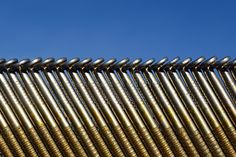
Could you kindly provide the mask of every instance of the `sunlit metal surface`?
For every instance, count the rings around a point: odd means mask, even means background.
[[[38,156],[46,157],[50,156],[79,157],[113,157],[123,157],[184,156],[215,156],[219,157],[226,156],[236,156],[236,60],[229,57],[218,59],[214,57],[207,59],[201,57],[194,60],[187,58],[182,60],[178,56],[169,61],[166,57],[156,62],[152,59],[145,61],[137,59],[131,61],[127,58],[117,62],[114,58],[107,61],[101,58],[95,60],[74,58],[70,60],[63,58],[58,59],[50,58],[45,59],[37,58],[32,60],[26,59],[19,61],[15,59],[6,60],[0,58],[0,153],[7,157]]]

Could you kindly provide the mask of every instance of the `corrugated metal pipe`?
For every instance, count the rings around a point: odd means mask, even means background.
[[[188,58],[181,60],[177,57],[169,61],[166,57],[156,62],[153,58],[146,61],[139,59],[131,61],[127,58],[119,61],[113,58],[106,61],[101,58],[93,60],[89,58],[82,60],[75,58],[68,60],[64,58],[57,59],[51,58],[44,59],[38,58],[32,60],[26,59],[19,61],[15,59],[6,60],[0,58],[0,151],[3,156],[10,157],[38,156],[45,157],[53,156],[60,157],[114,157],[157,157],[161,156],[170,157],[196,156],[211,157],[236,156],[236,60],[226,57],[218,60],[215,56],[208,59],[201,57],[195,60]]]

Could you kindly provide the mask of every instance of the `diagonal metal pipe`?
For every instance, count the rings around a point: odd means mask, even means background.
[[[180,62],[178,57],[168,62],[166,57],[155,64],[154,58],[142,63],[140,59],[136,59],[131,62],[126,58],[117,63],[115,59],[111,59],[106,62],[102,59],[92,60],[88,58],[80,61],[77,57],[69,61],[65,58],[56,59],[50,58],[43,61],[40,57],[33,60],[25,59],[20,62],[16,59],[6,60],[0,58],[0,155],[11,156],[103,156],[107,157],[116,156],[193,156],[236,156],[236,118],[235,95],[236,91],[235,76],[236,59],[230,61],[230,57],[226,57],[218,61],[215,56],[207,60],[201,57],[194,61],[188,58]]]
[[[19,68],[19,78],[21,78],[22,82],[32,98],[36,106],[35,106],[40,113],[43,117],[44,121],[45,121],[48,128],[54,140],[54,141],[48,140],[47,141],[48,138],[46,137],[44,138],[49,145],[52,146],[54,142],[56,143],[60,150],[63,154],[67,155],[72,152],[72,151],[69,146],[62,134],[62,133],[58,125],[51,112],[52,111],[49,111],[47,103],[43,100],[42,95],[39,91],[35,83],[32,78],[33,78],[30,72],[32,69],[31,65],[35,64],[38,62],[41,62],[41,59],[38,58],[30,62],[31,66],[30,64],[29,66],[28,62],[23,60],[18,64]],[[56,150],[52,152],[57,152]]]

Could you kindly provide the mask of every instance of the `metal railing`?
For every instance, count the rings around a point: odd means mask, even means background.
[[[37,58],[32,60],[26,59],[20,61],[16,59],[6,60],[0,58],[0,152],[5,156],[44,156],[59,156],[72,157],[76,156],[107,157],[115,156],[120,157],[124,156],[128,157],[179,156],[236,156],[236,60],[231,60],[228,56],[218,61],[216,57],[208,59],[201,57],[193,61],[189,58],[181,60],[177,57],[168,62],[166,57],[157,62],[152,58],[144,62],[139,58],[132,61],[125,59],[117,62],[114,58],[106,61],[101,58],[93,61],[88,58],[81,61],[77,58],[69,60],[62,58],[58,59],[50,58],[44,60]]]

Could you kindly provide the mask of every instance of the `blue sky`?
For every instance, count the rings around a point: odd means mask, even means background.
[[[40,56],[44,58],[49,57],[66,57],[70,58],[77,57],[83,58],[90,57],[94,58],[103,57],[107,59],[114,57],[120,59],[126,57],[132,58],[140,57],[144,59],[153,58],[159,59],[168,55],[170,59],[176,56],[183,58],[190,56],[194,58],[202,55],[208,57],[215,55],[219,57],[227,56],[236,57],[236,1],[198,0],[174,1],[168,0],[114,0],[100,1],[96,0],[40,1],[36,0],[27,1],[23,0],[17,1],[9,0],[0,2],[0,57],[9,59],[12,58],[32,58]]]

